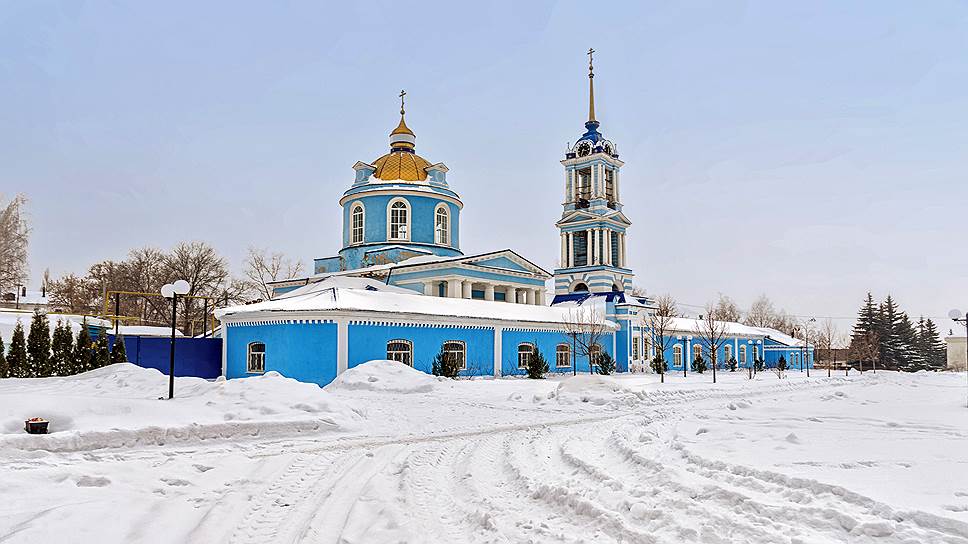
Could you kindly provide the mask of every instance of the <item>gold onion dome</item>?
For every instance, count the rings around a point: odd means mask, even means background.
[[[406,93],[401,91],[401,118],[399,124],[390,134],[390,152],[377,159],[373,164],[376,169],[373,176],[382,180],[425,181],[428,176],[426,169],[432,165],[414,152],[415,142],[415,135],[405,122],[405,111],[403,105],[403,98]]]

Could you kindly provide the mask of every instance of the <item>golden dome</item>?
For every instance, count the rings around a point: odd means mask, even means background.
[[[372,162],[376,169],[373,176],[382,180],[426,181],[428,175],[426,169],[431,166],[429,162],[411,151],[392,151]]]
[[[390,134],[391,136],[399,134],[406,134],[411,136],[415,136],[411,129],[406,125],[404,118],[404,114],[402,112],[400,121],[398,125]]]

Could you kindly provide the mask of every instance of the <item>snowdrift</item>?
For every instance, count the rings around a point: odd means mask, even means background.
[[[118,364],[70,377],[0,380],[0,448],[59,451],[70,451],[187,442],[198,440],[277,436],[303,432],[333,432],[353,429],[362,418],[357,412],[316,385],[298,382],[271,371],[264,375],[227,381],[222,379],[212,382],[198,378],[175,378],[175,399],[167,400],[168,377],[157,370],[142,368],[132,364]],[[29,436],[23,433],[23,421],[31,417],[42,417],[50,420],[50,434]]]
[[[400,362],[389,360],[372,360],[349,369],[324,388],[329,392],[356,390],[397,393],[428,393],[434,390],[439,384],[438,378],[417,370]]]

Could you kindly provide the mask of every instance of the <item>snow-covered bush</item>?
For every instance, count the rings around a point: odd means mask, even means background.
[[[597,373],[601,375],[611,375],[615,370],[616,365],[614,360],[610,354],[604,351],[597,355],[597,362],[594,368]]]
[[[707,370],[707,366],[702,356],[698,354],[692,362],[692,371],[701,374]]]
[[[527,370],[528,377],[531,379],[543,379],[545,373],[549,372],[549,366],[546,359],[539,349],[535,348],[535,351],[529,359]],[[535,342],[535,346],[537,346],[537,342]]]

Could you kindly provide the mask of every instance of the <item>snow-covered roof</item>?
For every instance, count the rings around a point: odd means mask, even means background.
[[[788,346],[800,346],[804,345],[803,340],[797,339],[781,332],[775,329],[763,327],[755,327],[736,322],[725,322],[726,326],[726,334],[730,336],[759,337],[766,337]],[[673,318],[669,328],[674,332],[699,335],[704,320],[687,318]]]
[[[119,325],[119,334],[126,336],[152,336],[171,337],[171,327],[159,326],[125,325]],[[176,337],[184,336],[182,332],[176,329],[175,334]],[[113,332],[114,328],[110,328],[108,332]]]
[[[575,305],[543,306],[468,299],[435,297],[417,294],[410,290],[387,285],[374,279],[336,276],[283,294],[271,300],[248,305],[228,307],[216,311],[216,317],[255,315],[280,312],[308,312],[353,311],[416,314],[432,316],[473,318],[490,320],[558,324],[565,323],[581,314]],[[604,300],[580,306],[597,310],[604,316]]]
[[[13,310],[0,310],[0,338],[2,338],[5,345],[9,345],[11,339],[18,319],[24,328],[25,333],[29,332],[29,329],[33,315],[33,311]],[[48,313],[47,316],[52,333],[59,320],[63,320],[70,324],[75,335],[80,331],[82,323],[86,320],[87,324],[103,327],[108,327],[110,322],[102,319],[69,314]]]
[[[19,303],[25,305],[47,305],[49,302],[48,298],[43,291],[37,291],[27,290],[25,294],[21,294],[19,297]],[[15,290],[10,292],[4,293],[4,298],[10,298],[12,302],[18,300],[17,293]]]

